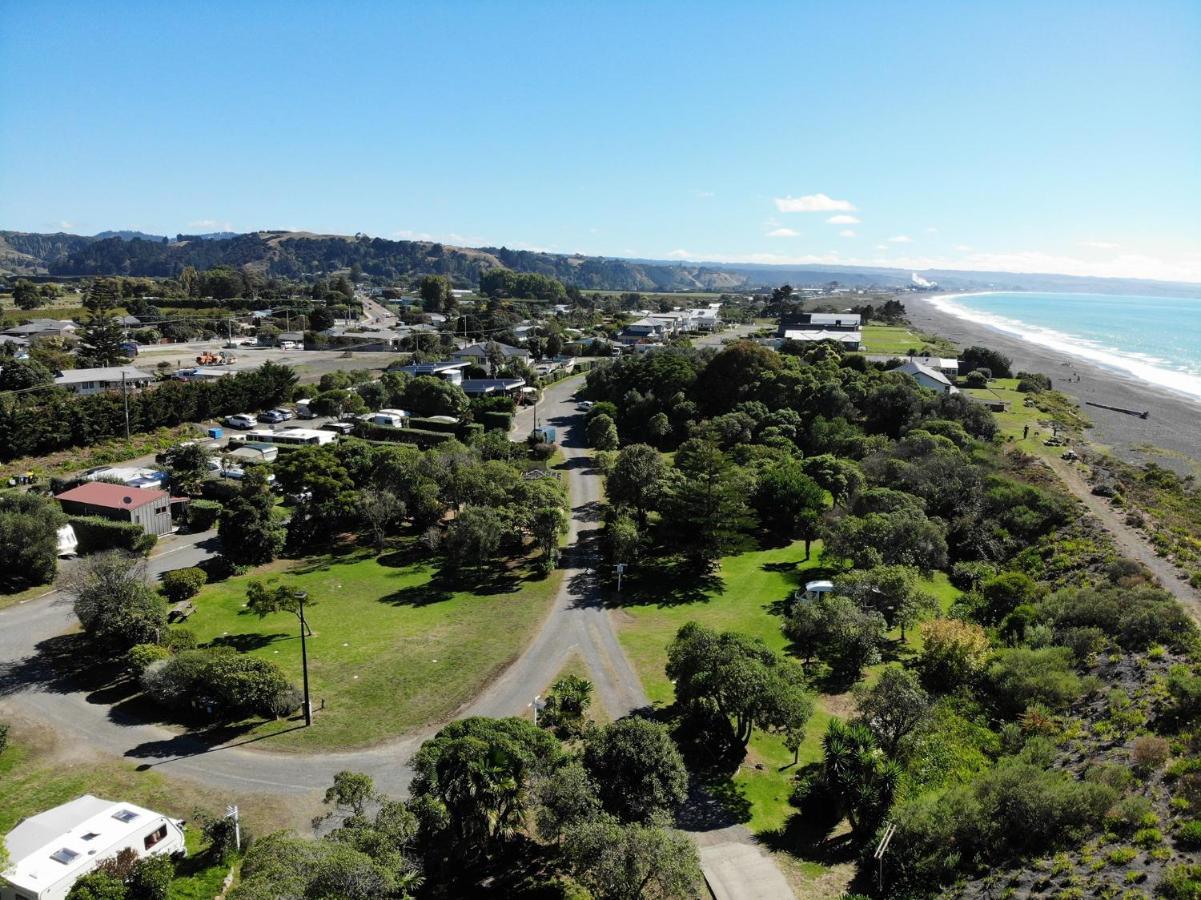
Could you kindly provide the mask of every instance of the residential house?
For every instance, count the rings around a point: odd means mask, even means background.
[[[390,367],[389,371],[404,373],[414,377],[426,376],[437,377],[457,385],[462,382],[462,370],[472,364],[467,361],[440,361],[442,362],[411,364],[402,366]]]
[[[779,337],[783,340],[789,340],[804,343],[819,343],[823,341],[833,341],[839,344],[846,350],[859,351],[862,346],[862,333],[858,331],[829,330],[820,328],[808,329],[791,328],[787,330]]]
[[[155,855],[186,853],[183,822],[140,806],[85,795],[23,820],[4,839],[11,865],[0,874],[0,900],[64,900],[77,879],[91,871],[101,862],[125,850],[133,850],[139,858]]]
[[[926,356],[911,356],[910,360],[940,372],[949,379],[957,378],[959,373],[959,360],[955,358],[945,358]]]
[[[3,334],[14,337],[23,338],[30,341],[43,338],[57,338],[68,337],[76,331],[77,327],[74,322],[64,320],[44,319],[34,319],[28,322],[7,327],[3,330]]]
[[[791,329],[805,331],[819,330],[826,331],[840,331],[845,332],[860,331],[862,327],[862,318],[860,314],[852,313],[796,313],[783,316],[780,321],[777,330],[777,337],[786,337],[786,331]]]
[[[130,366],[67,369],[54,378],[55,385],[65,388],[78,395],[84,396],[114,390],[138,390],[153,382],[154,376]]]
[[[117,521],[130,522],[140,525],[146,532],[157,535],[165,534],[171,530],[170,497],[165,491],[96,481],[86,483],[54,496],[66,514],[81,516],[99,516]]]
[[[909,360],[900,366],[889,371],[899,372],[911,376],[921,387],[945,394],[955,394],[959,391],[942,372],[913,360]]]
[[[489,379],[464,379],[461,384],[463,391],[469,396],[482,396],[503,395],[516,396],[527,383],[522,378],[491,378]]]
[[[505,363],[514,362],[528,363],[531,357],[530,352],[524,348],[519,348],[493,341],[484,343],[474,343],[451,353],[452,359],[463,361],[492,370],[490,355],[498,354]]]

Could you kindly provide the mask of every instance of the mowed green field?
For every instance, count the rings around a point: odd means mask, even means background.
[[[306,615],[314,634],[308,641],[311,687],[315,713],[313,728],[291,730],[293,722],[266,722],[252,729],[253,736],[277,734],[261,746],[269,749],[326,750],[359,747],[380,742],[416,727],[441,721],[474,696],[522,650],[546,614],[562,579],[558,572],[546,579],[533,579],[522,569],[473,591],[446,589],[436,582],[437,567],[423,561],[366,556],[308,562],[274,576],[280,583],[306,590],[313,602]],[[226,644],[277,662],[299,687],[301,680],[300,642],[296,617],[282,612],[260,619],[245,608],[246,587],[253,576],[243,576],[206,587],[196,599],[197,611],[187,623],[202,643]]]
[[[905,326],[868,324],[863,327],[863,352],[874,354],[895,354],[899,356],[906,356],[910,350],[919,351],[926,346],[937,348],[942,352],[954,354],[953,346],[944,340],[912,330]]]
[[[782,628],[789,598],[806,581],[826,576],[819,563],[820,542],[814,542],[811,560],[805,561],[803,545],[798,542],[786,547],[762,549],[722,559],[717,586],[700,596],[676,603],[666,592],[658,602],[650,589],[637,596],[637,602],[625,604],[616,615],[621,623],[619,637],[653,704],[670,705],[674,690],[666,675],[667,647],[681,626],[693,620],[718,631],[728,630],[760,638],[776,652],[786,652],[789,643]],[[747,826],[756,833],[780,832],[796,810],[788,802],[793,786],[793,755],[778,736],[755,731],[746,760],[725,790],[734,794],[736,804],[748,806]],[[846,716],[851,708],[848,695],[819,695],[799,755],[800,766],[821,758],[821,740],[831,715]],[[924,584],[938,599],[941,609],[947,609],[959,593],[941,572]],[[913,653],[921,643],[918,629],[911,629],[906,644],[897,648],[898,654]],[[880,666],[864,672],[869,682]],[[899,630],[889,636],[899,642]]]

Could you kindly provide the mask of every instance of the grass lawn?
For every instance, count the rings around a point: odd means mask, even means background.
[[[782,630],[787,599],[806,581],[826,575],[818,561],[820,542],[814,542],[812,559],[806,562],[802,544],[752,551],[724,558],[717,577],[706,589],[683,595],[664,584],[656,597],[656,586],[640,585],[630,592],[616,616],[620,624],[619,638],[653,703],[667,705],[673,701],[673,688],[665,673],[667,647],[680,627],[691,620],[717,630],[731,630],[762,639],[771,649],[785,653],[789,643]],[[717,787],[730,806],[745,810],[747,825],[752,831],[784,840],[785,827],[795,811],[788,801],[793,785],[793,755],[778,736],[755,731],[746,760],[728,785]],[[800,766],[821,758],[821,740],[831,716],[846,716],[852,711],[848,695],[819,695],[798,756]],[[959,594],[943,573],[938,573],[923,586],[937,597],[944,612]],[[910,629],[903,652],[913,652],[921,638],[917,629]],[[865,673],[870,680],[879,666]],[[899,631],[890,636],[899,641]]]
[[[907,355],[910,350],[921,350],[925,345],[953,355],[954,351],[953,346],[943,339],[912,330],[905,326],[892,325],[868,324],[863,326],[863,351],[867,353]]]
[[[0,609],[4,609],[22,602],[26,602],[37,598],[53,590],[53,585],[49,584],[44,584],[31,587],[11,593],[0,593]]]
[[[79,760],[72,755],[75,748],[58,747],[47,731],[16,722],[8,748],[0,756],[0,782],[4,789],[0,799],[0,835],[8,832],[23,819],[88,793],[107,799],[124,800],[185,820],[192,820],[198,811],[219,816],[228,802],[240,803],[247,827],[260,834],[295,823],[295,816],[270,802],[247,796],[227,796],[183,782],[169,779],[153,771],[138,772],[134,766],[119,761],[97,763],[94,757]],[[210,900],[218,894],[228,867],[211,865],[194,855],[203,850],[203,837],[198,827],[189,827],[186,832],[189,859],[179,865],[169,896],[172,900]]]
[[[402,551],[379,557],[362,554],[310,561],[276,574],[281,583],[305,589],[313,602],[306,615],[315,634],[307,641],[315,716],[314,727],[280,733],[270,741],[270,749],[326,750],[374,744],[416,727],[442,720],[471,698],[519,653],[548,610],[561,581],[560,573],[540,581],[519,570],[467,591],[445,588],[436,578],[437,568]],[[300,644],[296,618],[283,612],[260,619],[243,608],[250,575],[207,586],[196,598],[197,611],[187,623],[202,643],[224,644],[277,662],[298,686],[301,680]],[[252,735],[265,735],[291,728],[293,723],[267,722],[255,726]]]
[[[994,413],[1001,433],[1009,443],[1031,454],[1046,458],[1058,458],[1065,450],[1061,447],[1046,447],[1043,442],[1053,434],[1051,422],[1059,422],[1062,435],[1076,435],[1088,424],[1059,393],[1053,391],[1039,396],[1017,391],[1018,378],[990,380],[989,387],[980,389],[963,389],[966,395],[988,400],[1003,400],[1008,406],[1005,412]],[[1026,398],[1032,398],[1037,405],[1025,406]],[[1028,427],[1028,437],[1022,435]]]

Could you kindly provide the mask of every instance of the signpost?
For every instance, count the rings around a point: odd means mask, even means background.
[[[239,810],[237,805],[228,805],[226,808],[226,817],[233,819],[234,827],[235,846],[238,851],[241,851]]]
[[[622,563],[617,563],[615,567],[618,579],[617,586],[617,593],[621,592],[623,576],[626,564]]]

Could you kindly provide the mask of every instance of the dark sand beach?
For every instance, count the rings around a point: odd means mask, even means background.
[[[1201,402],[1070,355],[1025,342],[1021,338],[942,312],[919,296],[905,299],[909,320],[917,330],[946,337],[962,346],[979,345],[993,348],[1012,358],[1014,371],[1020,370],[1047,373],[1056,388],[1077,399],[1082,411],[1095,426],[1087,434],[1089,441],[1109,448],[1122,457],[1135,462],[1155,461],[1181,473],[1201,471]],[[1147,420],[1086,405],[1086,400],[1124,408],[1150,411]]]

